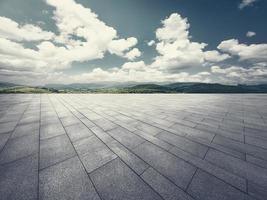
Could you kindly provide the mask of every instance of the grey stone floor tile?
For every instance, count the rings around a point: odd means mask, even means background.
[[[267,161],[265,160],[259,159],[261,158],[257,158],[253,156],[246,154],[246,161],[247,161],[254,164],[262,167],[267,169]]]
[[[91,131],[99,138],[105,143],[108,143],[114,140],[108,133],[104,131],[100,128],[95,126],[95,127],[90,128]]]
[[[188,152],[200,157],[203,158],[206,153],[208,149],[209,148],[203,145],[189,140],[180,136],[176,135],[166,132],[162,132],[155,136],[158,138],[171,144],[176,146],[181,149]]]
[[[193,200],[193,199],[190,195],[186,193],[166,178],[160,174],[152,168],[148,168],[141,176],[144,181],[148,184],[156,191],[166,200],[175,200],[179,199],[186,200]]]
[[[240,191],[234,188],[213,176],[200,170],[198,170],[193,179],[187,191],[190,194],[197,200],[244,200],[246,195]]]
[[[10,136],[11,133],[4,133],[0,134],[0,153],[2,149],[8,140]]]
[[[159,139],[156,137],[151,135],[139,130],[133,132],[146,140],[150,141],[150,142],[159,146],[166,150],[168,150],[172,148],[174,146],[164,141]]]
[[[232,173],[236,174],[262,186],[267,188],[267,170],[263,168],[257,166],[250,163],[233,157],[217,151],[216,150],[212,150],[210,149],[207,154],[205,158],[207,160],[210,162],[215,164],[227,170]]]
[[[146,162],[153,167],[159,171],[159,172],[167,177],[180,187],[185,189],[187,186],[193,175],[196,170],[196,168],[188,163],[163,150],[160,148],[148,142],[145,142],[139,146],[135,149],[133,151],[138,155]]]
[[[85,117],[84,116],[81,118],[79,118],[83,124],[84,123],[88,128],[91,128],[97,125],[94,124],[94,123]]]
[[[108,149],[109,148],[95,136],[91,136],[91,137],[80,140],[75,142],[74,146],[84,165],[88,173],[89,173],[103,165],[117,157],[113,152]]]
[[[136,128],[153,136],[158,134],[159,133],[163,131],[164,130],[155,127],[148,124],[142,123],[138,123],[138,126],[137,124]]]
[[[0,165],[0,200],[11,200],[15,199],[20,200],[33,200],[37,199],[38,181],[38,156],[39,155],[35,154],[24,158],[4,165]]]
[[[231,139],[216,135],[216,136],[213,141],[215,143],[224,146],[224,147],[232,149],[240,152],[247,153],[251,155],[262,159],[267,160],[267,149],[263,149],[256,146],[242,143],[232,140]]]
[[[40,169],[47,167],[59,162],[67,159],[74,156],[75,154],[73,147],[70,142],[68,137],[67,137],[66,134],[58,136],[55,137],[40,141]]]
[[[28,135],[22,137],[11,139],[8,140],[5,146],[0,154],[0,164],[6,163],[25,157],[38,152],[39,142],[38,135]]]
[[[80,121],[74,116],[69,116],[61,118],[61,121],[64,127],[75,125],[80,123]]]
[[[17,121],[13,122],[8,122],[0,123],[0,134],[5,133],[12,132],[14,130],[17,123]]]
[[[60,122],[59,121],[55,123],[50,123],[45,125],[41,125],[40,132],[40,139],[46,139],[60,135],[65,134],[65,131]]]
[[[39,199],[44,200],[50,200],[48,199],[54,200],[71,199],[88,200],[86,199],[95,200],[100,200],[100,199],[91,182],[87,174],[82,166],[80,161],[79,161],[78,157],[74,157],[65,161],[47,168],[41,171],[40,172],[39,198]]]
[[[107,144],[110,149],[117,155],[133,170],[138,174],[140,175],[141,174],[150,166],[141,159],[127,149],[119,143],[117,141],[113,141],[109,143],[107,143]]]
[[[138,136],[133,133],[130,132],[126,129],[120,128],[116,128],[107,132],[109,133],[109,134],[121,143],[127,147],[131,149],[135,148],[137,146],[145,141],[145,140]]]
[[[245,136],[245,142],[248,144],[254,145],[259,147],[267,149],[267,138],[265,139],[261,138],[257,138],[248,136]]]
[[[119,126],[110,121],[106,119],[102,118],[101,119],[93,120],[91,121],[93,122],[99,126],[105,131],[107,131],[115,128]]]
[[[248,181],[248,194],[256,198],[257,199],[262,200],[266,200],[267,194],[267,188],[265,187],[263,187],[254,183],[250,181]]]
[[[119,159],[116,159],[111,162],[90,174],[91,177],[102,199],[109,200],[126,200],[124,199],[131,200],[157,200],[162,199],[156,192],[151,189],[148,185],[144,183],[142,179],[138,176]]]
[[[215,176],[229,184],[245,192],[247,191],[246,179],[238,176],[227,171],[217,166],[199,158],[195,156],[190,155],[190,154],[179,149],[175,147],[170,150],[171,154],[172,153],[180,158],[181,158],[187,161],[191,164],[202,170],[211,174],[214,176]]]
[[[65,127],[65,129],[67,133],[71,140],[72,141],[74,142],[81,139],[91,136],[93,134],[85,125],[81,123],[79,123],[69,126]]]
[[[39,133],[39,122],[35,122],[33,123],[23,124],[16,126],[15,130],[14,130],[12,135],[11,138],[19,137],[27,135],[35,134],[38,135]]]

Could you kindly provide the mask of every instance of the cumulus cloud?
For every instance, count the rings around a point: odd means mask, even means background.
[[[204,52],[205,61],[206,60],[210,62],[220,62],[229,58],[231,57],[227,54],[222,54],[220,53],[216,50],[211,50],[213,51],[208,51]]]
[[[148,46],[152,46],[156,43],[155,42],[154,40],[150,40],[147,44]]]
[[[252,37],[256,35],[256,33],[252,31],[248,31],[246,34],[247,37]]]
[[[109,45],[108,44],[108,49],[111,54],[115,54],[119,56],[125,56],[125,51],[127,51],[132,47],[136,45],[138,41],[137,40],[136,38],[132,37],[131,38],[116,40],[111,41]],[[128,51],[127,53],[129,53]]]
[[[239,5],[238,7],[240,8],[238,9],[242,9],[248,6],[250,6],[254,4],[257,0],[242,0],[242,1]]]
[[[231,40],[226,40],[221,42],[218,46],[218,50],[219,49],[223,51],[232,55],[237,56],[241,59],[240,60],[259,61],[267,62],[267,44],[252,44],[250,45],[239,43],[240,42],[236,39],[229,39]]]
[[[156,49],[159,54],[151,65],[152,67],[157,68],[161,70],[165,70],[174,72],[178,70],[195,66],[198,67],[202,66],[206,62],[219,62],[229,58],[230,56],[226,54],[222,54],[216,50],[210,51],[206,51],[204,50],[207,45],[206,43],[193,42],[189,33],[190,24],[189,24],[188,20],[177,13],[172,13],[169,17],[162,21],[162,26],[156,30],[156,37],[158,41],[156,44]]]
[[[41,28],[35,25],[31,24],[20,25],[16,22],[8,18],[0,16],[0,38],[4,38],[13,40],[18,41],[35,41],[46,40],[50,40],[54,37],[54,33],[47,31],[42,30]]]
[[[141,54],[141,53],[138,48],[135,48],[130,51],[126,53],[124,57],[130,60],[134,60],[142,55]]]
[[[30,24],[21,25],[11,19],[4,17],[0,17],[0,68],[6,68],[18,70],[29,70],[44,71],[59,70],[70,67],[73,62],[83,62],[103,58],[107,52],[132,60],[140,56],[141,52],[137,48],[133,48],[137,43],[137,39],[133,37],[127,38],[119,38],[115,29],[107,25],[99,19],[97,15],[88,8],[86,8],[72,0],[46,0],[49,5],[54,7],[53,17],[59,32],[57,35],[51,32],[42,30],[40,27]],[[23,47],[25,42],[32,41],[36,42],[36,46],[32,49]]]
[[[211,68],[211,72],[219,77],[222,82],[224,82],[232,84],[248,84],[263,83],[267,83],[267,70],[266,65],[257,65],[257,64],[253,66],[248,68],[237,66],[232,66],[224,68],[223,68],[219,66],[212,66]]]

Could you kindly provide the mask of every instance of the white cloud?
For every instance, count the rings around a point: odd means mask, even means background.
[[[246,34],[247,37],[252,37],[256,35],[256,33],[252,31],[248,31]]]
[[[89,9],[84,7],[73,0],[47,0],[46,2],[55,8],[53,15],[57,27],[59,31],[58,36],[51,32],[44,31],[37,26],[29,24],[21,25],[10,19],[5,17],[0,17],[0,68],[6,68],[18,70],[27,70],[44,71],[59,70],[70,67],[73,62],[83,62],[103,58],[107,52],[132,60],[140,56],[141,52],[137,48],[133,48],[137,43],[137,39],[133,37],[125,39],[120,39],[116,30],[98,19],[98,16]],[[35,41],[36,46],[32,49],[24,48],[24,41]]]
[[[138,41],[137,40],[136,38],[132,37],[131,38],[115,40],[111,41],[108,46],[108,49],[111,54],[115,54],[122,57],[130,57],[132,61],[132,56],[131,55],[135,53],[135,56],[133,58],[138,57],[138,55],[136,53],[137,51],[140,52],[136,47],[134,51],[135,52],[130,53],[130,52],[125,53],[125,51],[127,51],[132,47],[136,45]],[[127,53],[129,54],[128,56],[126,55]]]
[[[152,82],[150,81],[157,82],[210,82],[209,73],[198,73],[192,75],[186,72],[182,72],[174,74],[165,73],[161,71],[147,67],[142,61],[137,63],[133,62],[124,64],[122,68],[113,70],[103,70],[99,68],[94,69],[92,72],[85,73],[78,75],[70,76],[69,79],[73,82],[101,82],[105,81],[110,82]]]
[[[156,43],[155,42],[154,40],[150,40],[147,44],[148,46],[152,46]]]
[[[14,21],[8,18],[0,16],[0,38],[4,38],[13,40],[18,41],[35,41],[46,40],[50,40],[54,37],[54,33],[47,31],[42,30],[41,28],[35,25],[30,24],[20,25]]]
[[[254,4],[257,0],[242,0],[242,1],[239,5],[239,9],[242,9],[248,6],[250,6]]]
[[[241,59],[240,60],[259,61],[266,61],[267,63],[267,44],[252,44],[250,45],[239,43],[240,42],[236,39],[231,39],[229,40],[223,41],[219,44],[218,49],[225,52],[239,57]]]
[[[133,60],[141,56],[141,53],[138,48],[135,48],[133,49],[127,53],[126,53],[124,57],[125,57],[130,60]]]
[[[156,50],[160,55],[156,57],[154,61],[151,66],[163,70],[174,71],[194,66],[200,67],[206,62],[219,62],[228,58],[229,58],[229,55],[221,54],[217,51],[209,51],[205,52],[204,48],[208,45],[204,43],[192,42],[189,34],[189,30],[190,25],[188,22],[187,18],[183,18],[177,13],[172,13],[169,17],[162,21],[163,27],[156,29],[156,37],[159,41],[156,45]]]
[[[267,83],[267,66],[259,65],[255,65],[249,68],[246,68],[238,66],[232,66],[225,68],[223,68],[219,66],[212,66],[211,68],[211,72],[216,75],[220,78],[222,82],[233,84],[248,84],[263,83]]]
[[[213,62],[220,62],[229,58],[231,57],[227,54],[222,54],[215,50],[211,50],[213,51],[208,51],[204,52],[204,56],[206,61]]]
[[[132,37],[125,39],[118,39],[117,31],[113,28],[106,25],[103,21],[99,20],[97,15],[91,11],[91,9],[83,7],[82,5],[77,3],[73,0],[62,0],[60,1],[56,0],[46,0],[48,4],[55,7],[56,9],[54,12],[54,17],[57,26],[61,34],[57,37],[57,41],[66,44],[70,50],[76,50],[84,54],[86,60],[86,53],[89,48],[91,52],[93,48],[96,56],[95,58],[102,58],[105,52],[108,51],[113,54],[120,56],[124,56],[127,51],[131,48],[137,44],[137,38]],[[86,42],[76,41],[70,36],[74,35],[83,38],[87,41]],[[90,53],[87,60],[91,60],[92,53]]]

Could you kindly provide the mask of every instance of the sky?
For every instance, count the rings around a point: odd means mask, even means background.
[[[0,0],[0,81],[24,84],[39,85],[54,83],[66,84],[73,83],[129,82],[152,83],[188,82],[200,82],[230,84],[258,84],[267,83],[267,0],[261,0],[105,0]]]

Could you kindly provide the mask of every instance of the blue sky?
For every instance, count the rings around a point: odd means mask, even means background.
[[[33,84],[85,82],[193,82],[214,82],[230,84],[254,84],[267,82],[267,27],[264,21],[267,17],[267,1],[262,0],[139,0],[25,0],[0,0],[0,77],[2,81]]]

